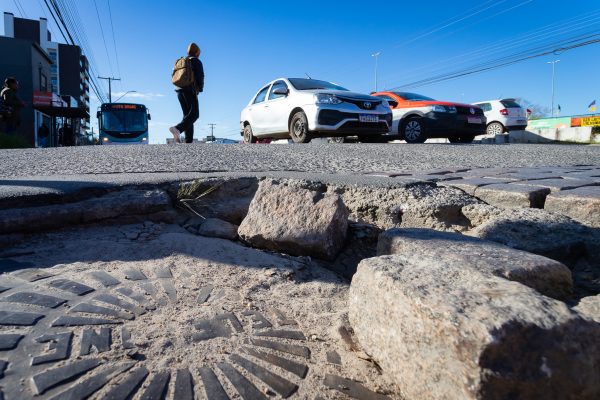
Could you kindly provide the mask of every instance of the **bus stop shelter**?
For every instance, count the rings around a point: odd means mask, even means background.
[[[85,108],[75,107],[71,107],[63,100],[58,95],[50,93],[34,93],[34,100],[33,105],[35,110],[51,118],[51,124],[49,131],[48,146],[55,147],[62,145],[75,145],[76,141],[75,132],[78,132],[82,119],[89,119],[89,114]]]

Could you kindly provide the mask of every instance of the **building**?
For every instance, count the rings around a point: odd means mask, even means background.
[[[0,53],[11,55],[0,60],[0,75],[4,81],[5,77],[13,76],[19,80],[20,88],[19,96],[26,104],[21,114],[22,122],[18,132],[21,137],[32,147],[37,146],[37,128],[44,122],[50,127],[50,117],[34,109],[33,102],[33,92],[48,92],[48,78],[50,74],[52,61],[44,50],[35,42],[29,40],[0,37]]]
[[[0,54],[15,54],[15,57],[3,57],[0,61],[0,76],[15,76],[21,83],[20,97],[28,104],[22,115],[22,124],[18,132],[33,146],[38,145],[37,129],[44,122],[53,128],[54,137],[50,144],[57,145],[62,141],[57,135],[60,125],[67,123],[74,131],[76,137],[84,136],[90,128],[90,100],[89,91],[90,87],[89,64],[80,47],[54,42],[48,28],[47,20],[42,17],[39,21],[13,17],[12,13],[4,13],[5,36],[0,37]]]

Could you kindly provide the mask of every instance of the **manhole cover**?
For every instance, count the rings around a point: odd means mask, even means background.
[[[80,268],[71,272],[35,269],[27,269],[0,276],[0,385],[4,399],[173,399],[182,400],[200,398],[214,399],[321,398],[341,398],[376,399],[385,397],[344,376],[340,354],[303,331],[301,322],[288,318],[284,303],[278,306],[253,304],[223,283],[210,281],[186,268],[168,267],[144,268],[124,267],[110,272],[101,269],[91,270]],[[323,353],[328,348],[327,359],[317,359],[315,351]],[[330,374],[323,368],[314,368],[322,364],[330,364]]]

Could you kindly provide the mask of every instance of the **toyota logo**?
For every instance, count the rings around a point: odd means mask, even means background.
[[[475,109],[474,108],[470,108],[470,112],[473,116],[475,113]]]
[[[372,103],[370,102],[364,102],[364,108],[367,109],[371,109],[372,107]]]

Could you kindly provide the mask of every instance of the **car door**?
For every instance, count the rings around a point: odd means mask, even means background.
[[[290,94],[289,87],[284,81],[280,80],[275,82],[272,86],[269,92],[266,104],[267,111],[266,114],[266,123],[267,127],[266,131],[273,134],[289,132],[288,121],[291,110],[289,94]],[[287,95],[273,93],[278,89],[282,89],[287,92]]]
[[[267,95],[269,91],[271,85],[268,85],[261,89],[258,93],[254,99],[253,103],[249,110],[251,117],[251,125],[253,133],[256,136],[264,135],[266,133],[267,123],[267,114],[268,110],[266,107],[266,103]]]

